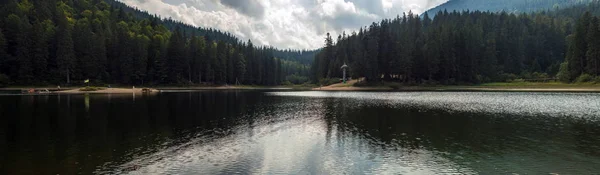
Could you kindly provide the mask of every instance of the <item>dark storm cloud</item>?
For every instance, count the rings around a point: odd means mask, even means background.
[[[239,12],[248,16],[257,18],[261,18],[263,17],[265,13],[265,9],[261,3],[256,0],[221,0],[221,4],[228,6],[235,9]]]

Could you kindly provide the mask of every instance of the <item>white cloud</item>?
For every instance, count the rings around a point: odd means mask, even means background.
[[[313,49],[322,47],[323,39],[328,32],[335,36],[345,31],[349,32],[378,21],[384,18],[392,18],[399,14],[411,10],[415,13],[420,13],[447,0],[120,0],[125,3],[164,17],[169,17],[199,27],[209,27],[229,32],[244,40],[249,40],[258,45],[269,45],[284,49],[290,48],[295,49]]]

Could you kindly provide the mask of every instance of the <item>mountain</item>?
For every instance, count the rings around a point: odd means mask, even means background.
[[[339,68],[344,64],[350,65],[350,77],[365,77],[366,81],[380,86],[380,81],[394,82],[411,85],[460,84],[473,84],[489,82],[528,81],[546,81],[557,78],[564,82],[584,82],[600,80],[600,18],[594,16],[600,14],[600,0],[584,4],[575,2],[551,1],[571,6],[552,10],[545,10],[533,13],[515,13],[480,11],[454,11],[439,13],[432,19],[426,14],[418,16],[411,13],[392,19],[385,19],[340,40],[335,44],[330,36],[325,39],[326,47],[316,56],[312,66],[313,82],[324,82],[342,77],[342,73]],[[487,4],[491,6],[516,1],[507,0],[496,4]],[[483,4],[471,4],[472,8]],[[453,1],[450,3],[467,2],[465,1]],[[521,7],[534,7],[521,4]],[[538,2],[542,1],[527,1],[531,3]]]
[[[191,84],[242,84],[275,85],[289,82],[304,83],[298,79],[306,80],[310,67],[301,61],[315,52],[303,51],[284,51],[269,47],[253,45],[251,41],[243,42],[228,33],[206,28],[198,28],[170,19],[164,19],[125,5],[114,0],[13,0],[0,2],[0,85],[46,85],[53,84],[82,85],[83,81],[89,79],[91,85],[119,84],[124,85],[168,85]]]
[[[216,29],[200,27],[195,27],[170,18],[163,19],[146,11],[141,10],[134,7],[129,6],[119,1],[115,0],[103,0],[107,3],[116,8],[122,9],[124,12],[132,14],[135,18],[142,19],[154,19],[165,26],[169,29],[172,30],[179,28],[186,33],[193,33],[198,36],[204,36],[208,40],[224,41],[228,43],[237,43],[241,41],[235,36],[227,32],[221,31]],[[285,50],[274,48],[269,48],[269,51],[273,52],[274,56],[285,60],[297,62],[303,64],[311,64],[315,55],[318,50]]]
[[[586,4],[595,0],[449,0],[449,1],[427,11],[430,16],[437,14],[437,12],[445,10],[449,12],[456,11],[467,11],[465,10],[474,11],[484,11],[497,12],[504,11],[514,13],[525,13],[545,10],[552,9],[563,8],[575,5],[584,3]]]

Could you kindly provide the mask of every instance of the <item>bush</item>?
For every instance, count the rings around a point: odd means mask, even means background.
[[[85,87],[78,90],[81,91],[87,91],[85,92],[90,91],[94,91],[103,90],[106,88],[96,87]]]
[[[594,78],[594,77],[588,74],[583,74],[579,76],[576,80],[577,83],[582,83],[591,82]]]
[[[517,76],[514,74],[510,74],[504,73],[500,75],[499,74],[498,80],[501,82],[510,82],[515,80],[516,78],[517,80]]]
[[[547,73],[543,73],[535,72],[531,74],[532,78],[535,79],[548,79],[550,77]]]
[[[310,79],[309,78],[304,76],[300,76],[296,74],[291,74],[293,75],[286,76],[286,81],[287,81],[292,84],[303,84],[307,82],[309,82]]]
[[[596,77],[595,77],[593,81],[595,84],[600,84],[600,76]]]
[[[571,81],[569,75],[568,62],[563,62],[565,63],[560,64],[560,68],[558,74],[557,72],[557,77],[561,82],[565,83],[569,83]]]
[[[526,71],[523,71],[523,73],[522,71],[518,77],[522,79],[532,79],[533,77],[531,73]]]
[[[4,74],[0,74],[0,87],[3,87],[8,86],[9,82],[10,82],[10,78],[8,76]]]

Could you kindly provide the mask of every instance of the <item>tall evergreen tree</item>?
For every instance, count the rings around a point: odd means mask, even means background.
[[[597,17],[593,17],[590,22],[587,35],[586,37],[588,45],[587,51],[586,54],[586,63],[587,61],[586,68],[586,73],[590,74],[595,76],[600,75],[600,34],[599,21]]]
[[[570,47],[571,51],[570,50],[571,54],[568,61],[569,65],[570,79],[573,80],[583,73],[585,69],[586,54],[588,46],[586,41],[587,31],[589,29],[589,25],[591,18],[591,14],[587,11],[578,21],[576,25],[575,31],[572,43],[572,47]]]
[[[6,51],[7,46],[5,37],[1,28],[0,31],[0,74],[5,74],[9,73],[5,71],[9,70],[8,65],[6,62],[8,59],[8,55]]]
[[[47,67],[48,63],[48,60],[50,56],[49,46],[51,37],[55,34],[54,28],[54,24],[49,20],[45,20],[40,23],[36,23],[33,27],[34,32],[33,33],[33,37],[31,37],[35,39],[33,46],[33,56],[32,65],[34,72],[33,71],[36,81],[44,81],[48,79],[47,74],[48,76],[48,71]]]

